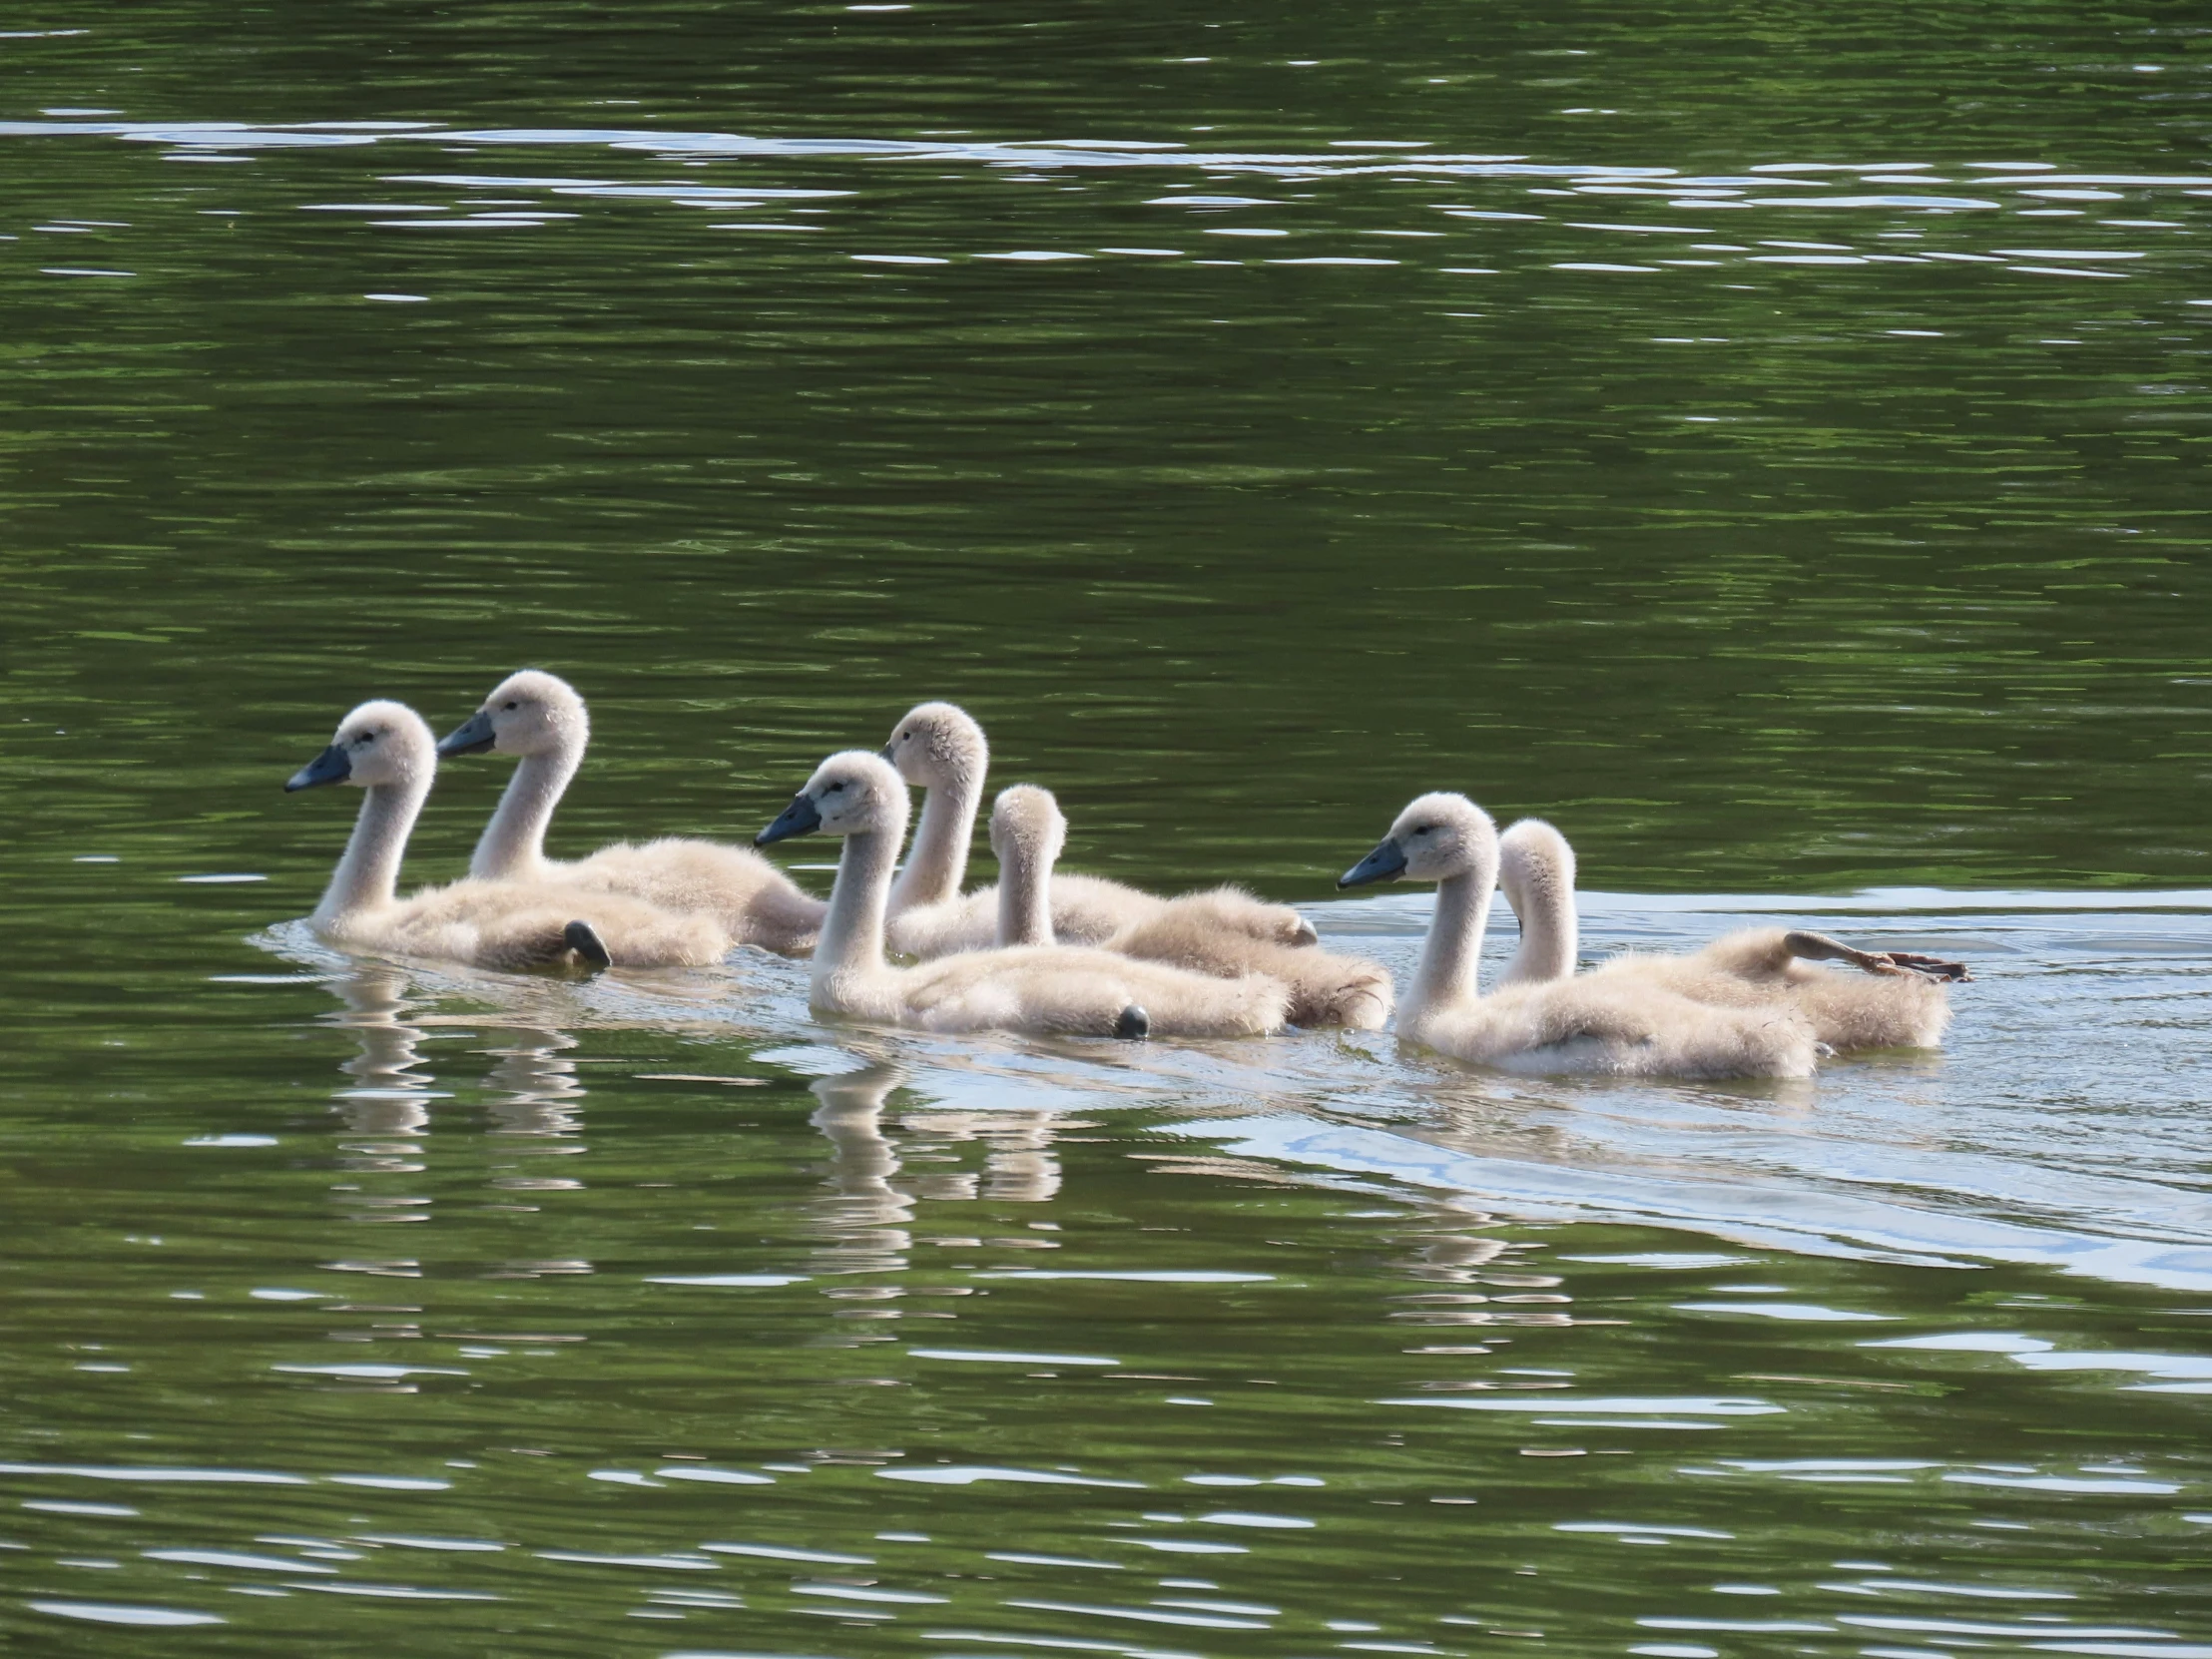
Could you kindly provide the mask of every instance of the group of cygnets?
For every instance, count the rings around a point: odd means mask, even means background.
[[[1054,873],[1068,825],[1048,790],[1020,784],[997,795],[988,829],[1000,884],[961,891],[989,756],[981,727],[957,706],[925,702],[897,722],[884,749],[830,755],[754,845],[816,832],[843,842],[829,900],[808,894],[754,848],[683,836],[612,844],[579,861],[548,859],[545,832],[589,741],[584,700],[557,676],[531,669],[509,677],[443,741],[406,705],[373,700],[347,714],[329,745],[285,784],[286,792],[344,782],[367,792],[354,829],[310,925],[338,947],[503,967],[709,965],[740,943],[812,959],[811,1001],[816,1013],[943,1032],[994,1030],[1113,1037],[1266,1035],[1291,1026],[1380,1029],[1392,1013],[1392,979],[1379,962],[1326,950],[1300,913],[1230,886],[1165,899],[1103,877]],[[1439,895],[1417,967],[1396,1009],[1399,1039],[1472,1062],[1527,1073],[1696,1078],[1805,1076],[1833,1052],[1937,1045],[1949,1017],[1944,981],[1967,978],[1962,965],[1906,953],[1862,951],[1816,932],[1742,929],[1688,955],[1628,954],[1579,972],[1574,852],[1552,825],[1525,819],[1503,833],[1463,795],[1417,798],[1338,886],[1403,878],[1436,883]],[[515,756],[518,768],[473,852],[467,878],[400,898],[395,887],[406,842],[442,759],[486,753]],[[1521,924],[1521,943],[1497,985],[1484,995],[1476,976],[1490,906],[1500,883]],[[927,793],[902,868],[911,785]]]

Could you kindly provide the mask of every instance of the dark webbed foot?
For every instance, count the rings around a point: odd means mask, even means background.
[[[1964,964],[1908,952],[1869,952],[1849,945],[1829,935],[1810,931],[1791,931],[1785,937],[1785,946],[1793,956],[1810,960],[1838,960],[1878,975],[1914,974],[1935,980],[1963,981],[1971,978]]]
[[[1971,975],[1965,963],[1912,953],[1895,951],[1885,953],[1888,960],[1898,968],[1941,981],[1971,981]]]
[[[565,943],[587,965],[595,969],[605,969],[612,966],[612,956],[601,937],[588,921],[579,919],[568,922],[563,933]]]
[[[1123,1009],[1117,1020],[1113,1034],[1116,1038],[1128,1040],[1148,1040],[1150,1032],[1150,1022],[1148,1012],[1139,1005],[1131,1004]]]

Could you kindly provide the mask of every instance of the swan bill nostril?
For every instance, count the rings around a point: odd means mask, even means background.
[[[1149,1039],[1151,1024],[1148,1012],[1141,1005],[1131,1004],[1123,1009],[1117,1019],[1113,1034],[1117,1039],[1142,1041]]]
[[[285,793],[294,793],[308,788],[344,782],[351,776],[350,756],[338,745],[334,743],[325,748],[311,761],[288,779],[283,787]]]
[[[567,923],[563,931],[564,943],[594,969],[606,969],[613,965],[612,954],[594,927],[587,920],[577,919]]]

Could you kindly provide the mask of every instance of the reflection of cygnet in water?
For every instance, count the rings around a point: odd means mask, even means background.
[[[902,1125],[914,1133],[938,1136],[950,1144],[980,1140],[986,1149],[981,1187],[969,1176],[924,1177],[934,1182],[960,1184],[957,1192],[922,1191],[924,1197],[982,1198],[1012,1202],[1045,1202],[1055,1196],[1063,1183],[1062,1171],[1053,1146],[1057,1115],[1046,1111],[1016,1110],[986,1112],[936,1110],[901,1114]]]
[[[429,1078],[414,1073],[422,1031],[402,1021],[409,981],[402,971],[385,968],[363,968],[326,981],[346,1010],[334,1022],[352,1033],[359,1045],[359,1054],[338,1064],[351,1082],[332,1096],[349,1133],[364,1136],[401,1136],[419,1134],[428,1124]]]
[[[1464,1282],[1471,1278],[1474,1271],[1490,1263],[1505,1252],[1505,1242],[1499,1239],[1468,1236],[1454,1232],[1433,1237],[1419,1247],[1409,1267],[1414,1277],[1449,1282]]]
[[[483,1051],[497,1059],[484,1078],[488,1089],[506,1091],[505,1098],[492,1100],[487,1107],[494,1133],[536,1137],[559,1137],[577,1134],[583,1127],[578,1109],[586,1091],[567,1052],[578,1044],[574,1037],[556,1030],[524,1029],[516,1032],[514,1046]]]
[[[809,1122],[829,1140],[831,1150],[828,1183],[832,1196],[818,1202],[828,1232],[836,1242],[828,1251],[846,1270],[866,1265],[854,1258],[891,1258],[910,1249],[911,1237],[903,1228],[912,1220],[913,1199],[889,1183],[901,1167],[892,1144],[880,1131],[880,1114],[883,1103],[902,1076],[897,1067],[876,1064],[857,1071],[820,1079],[810,1086],[820,1103]]]

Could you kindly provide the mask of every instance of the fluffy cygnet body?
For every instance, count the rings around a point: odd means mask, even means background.
[[[1096,949],[1048,946],[965,951],[908,968],[890,967],[884,959],[885,913],[895,859],[908,818],[907,787],[879,755],[846,751],[827,760],[783,814],[757,837],[763,844],[814,830],[842,837],[837,874],[813,962],[810,999],[816,1011],[944,1032],[996,1029],[1079,1035],[1232,1036],[1272,1032],[1284,1024],[1288,996],[1281,985],[1257,975],[1235,980],[1210,978]]]
[[[1343,888],[1393,877],[1437,882],[1437,901],[1416,971],[1398,1006],[1399,1037],[1465,1060],[1522,1073],[1699,1079],[1808,1076],[1814,1070],[1817,1048],[1811,1025],[1786,1006],[1728,1007],[1698,1002],[1653,983],[1599,983],[1596,976],[1505,984],[1485,998],[1476,979],[1482,941],[1499,871],[1499,839],[1490,817],[1459,794],[1430,794],[1407,806],[1379,846],[1339,880]]]
[[[1284,984],[1290,993],[1289,1022],[1304,1027],[1381,1028],[1392,1004],[1390,975],[1378,962],[1257,938],[1238,926],[1235,913],[1225,913],[1218,894],[1202,893],[1165,901],[1157,912],[1110,936],[1103,948],[1209,975],[1234,977],[1257,971]],[[999,793],[990,819],[989,840],[1000,865],[997,943],[1001,946],[1054,943],[1049,892],[1056,879],[1052,867],[1065,843],[1067,823],[1050,791],[1019,784]]]
[[[1738,930],[1686,955],[1636,952],[1616,956],[1583,978],[1593,983],[1654,986],[1704,1003],[1735,1007],[1787,1006],[1809,1021],[1817,1039],[1837,1051],[1938,1046],[1951,1016],[1943,981],[1969,977],[1962,965],[1911,953],[1864,951],[1821,933],[1766,927]],[[1578,929],[1574,851],[1558,830],[1538,819],[1518,822],[1501,838],[1500,883],[1522,927],[1522,943],[1506,976],[1506,983],[1557,981],[1575,974]],[[1825,958],[1861,968],[1859,973],[1837,972],[1814,965]]]
[[[732,941],[713,917],[673,913],[624,895],[579,889],[548,881],[491,882],[472,878],[398,899],[395,883],[406,842],[432,785],[437,754],[429,727],[405,705],[376,700],[352,710],[322,753],[285,783],[286,792],[343,782],[367,792],[347,845],[309,922],[320,937],[344,948],[447,959],[503,969],[581,962],[597,965],[704,965],[720,960]]]
[[[515,773],[471,857],[470,874],[484,880],[554,880],[583,889],[626,894],[667,909],[710,914],[736,939],[789,955],[810,950],[828,907],[753,849],[694,837],[664,837],[644,842],[616,842],[578,861],[546,859],[543,846],[551,816],[582,762],[590,732],[584,700],[563,680],[543,671],[525,670],[501,682],[472,717],[438,744],[440,757],[495,753],[519,757]]]
[[[960,890],[988,771],[988,747],[979,724],[954,704],[934,702],[919,705],[899,721],[881,754],[907,783],[927,791],[911,848],[888,896],[889,940],[892,949],[925,960],[956,952],[991,948],[997,936],[998,893],[988,886],[963,895]],[[1049,883],[1053,937],[1067,945],[1100,945],[1131,926],[1156,916],[1170,901],[1104,877],[1063,873]],[[1222,926],[1285,945],[1312,944],[1316,936],[1311,924],[1288,906],[1269,904],[1231,885],[1209,892]]]

